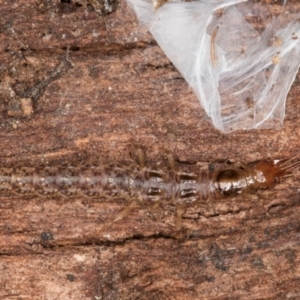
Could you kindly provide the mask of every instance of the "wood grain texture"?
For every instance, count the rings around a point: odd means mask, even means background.
[[[231,134],[224,134],[214,129],[189,87],[146,30],[141,27],[124,1],[117,2],[79,1],[8,1],[0,0],[0,127],[1,163],[22,165],[71,163],[79,165],[91,160],[101,163],[120,161],[132,161],[128,148],[131,138],[142,146],[149,162],[154,163],[164,159],[164,148],[174,152],[181,162],[199,162],[204,169],[216,161],[231,159],[249,162],[269,157],[281,157],[299,151],[300,81],[298,76],[289,94],[283,130],[238,131]],[[156,207],[136,207],[126,217],[101,231],[101,226],[111,221],[128,203],[125,199],[46,198],[33,197],[28,199],[17,196],[0,198],[0,299],[265,299],[298,299],[300,295],[300,226],[299,177],[285,179],[273,189],[257,193],[257,197],[252,199],[234,198],[221,201],[201,203],[185,212],[183,222],[184,239],[175,239],[175,207],[171,205]],[[263,1],[273,9],[278,8],[278,1]],[[292,9],[300,11],[297,2],[290,1]]]

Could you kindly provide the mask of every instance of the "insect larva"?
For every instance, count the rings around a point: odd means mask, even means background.
[[[198,165],[190,165],[180,169],[175,163],[173,157],[168,153],[169,168],[161,166],[154,168],[145,166],[145,159],[142,149],[138,148],[134,151],[138,158],[139,164],[121,165],[89,165],[76,167],[72,166],[44,167],[28,167],[0,168],[0,193],[8,195],[55,196],[70,198],[71,196],[91,198],[124,198],[129,201],[130,205],[118,214],[116,218],[110,224],[125,217],[136,204],[163,203],[167,202],[175,205],[177,209],[176,227],[179,231],[181,224],[181,217],[187,207],[197,205],[202,201],[211,200],[219,200],[237,195],[246,195],[261,189],[269,188],[281,177],[289,176],[290,172],[300,165],[299,154],[280,160],[274,160],[268,159],[249,164],[239,163],[232,164],[225,168],[206,170],[201,170]]]
[[[214,67],[216,67],[216,63],[217,57],[216,59],[215,44],[215,40],[219,27],[220,26],[217,26],[212,33],[211,38],[211,58],[213,66]]]

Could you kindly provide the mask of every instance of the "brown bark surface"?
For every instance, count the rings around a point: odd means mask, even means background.
[[[132,138],[146,150],[148,162],[159,162],[164,155],[164,148],[173,151],[180,161],[198,162],[205,167],[213,161],[232,159],[249,162],[277,155],[281,157],[299,151],[300,124],[299,76],[294,83],[288,97],[283,130],[238,131],[231,134],[224,134],[214,129],[186,82],[166,57],[148,32],[140,27],[134,14],[125,2],[75,1],[0,0],[0,125],[1,163],[17,165],[55,164],[68,163],[79,165],[96,158],[100,164],[131,159],[127,146]],[[183,222],[183,239],[176,239],[175,225],[176,207],[172,204],[155,207],[142,206],[135,208],[123,219],[101,230],[101,226],[108,223],[129,204],[123,199],[88,199],[79,196],[71,199],[11,196],[0,198],[0,299],[245,299],[300,299],[300,222],[299,181],[298,176],[281,181],[273,190],[258,192],[253,199],[236,198],[202,203],[185,211]],[[272,1],[275,9],[281,1]]]

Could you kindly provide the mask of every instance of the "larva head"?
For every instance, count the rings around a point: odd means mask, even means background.
[[[299,162],[300,153],[298,153],[284,159],[278,160],[264,160],[259,162],[255,165],[253,169],[254,171],[253,178],[257,187],[260,188],[264,188],[269,187],[276,182],[277,179],[284,176],[293,175],[289,172],[300,166],[300,160]]]
[[[278,161],[272,160],[264,160],[259,162],[254,166],[253,171],[253,179],[257,188],[267,188],[273,185],[277,179],[285,174],[286,172],[285,170],[280,168],[280,164],[278,164]]]

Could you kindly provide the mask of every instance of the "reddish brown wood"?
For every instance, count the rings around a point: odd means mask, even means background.
[[[223,134],[213,128],[194,95],[181,76],[165,56],[147,31],[140,27],[133,13],[123,1],[114,3],[112,9],[97,1],[21,1],[0,1],[1,12],[0,23],[0,125],[1,163],[6,164],[72,163],[79,164],[96,159],[101,163],[131,160],[127,146],[132,138],[146,150],[148,160],[154,162],[163,158],[165,148],[173,151],[181,161],[200,162],[206,168],[208,163],[223,159],[233,159],[248,162],[271,156],[284,156],[299,150],[299,76],[295,81],[288,98],[283,130],[238,131],[231,134]],[[275,189],[257,193],[257,199],[237,198],[214,202],[201,203],[184,214],[183,227],[184,238],[176,241],[174,228],[175,206],[165,204],[162,209],[137,207],[125,218],[102,231],[101,226],[112,220],[128,203],[121,199],[92,200],[79,197],[75,199],[0,197],[0,299],[276,299],[298,299],[300,294],[300,242],[299,180],[296,176],[279,183]]]

